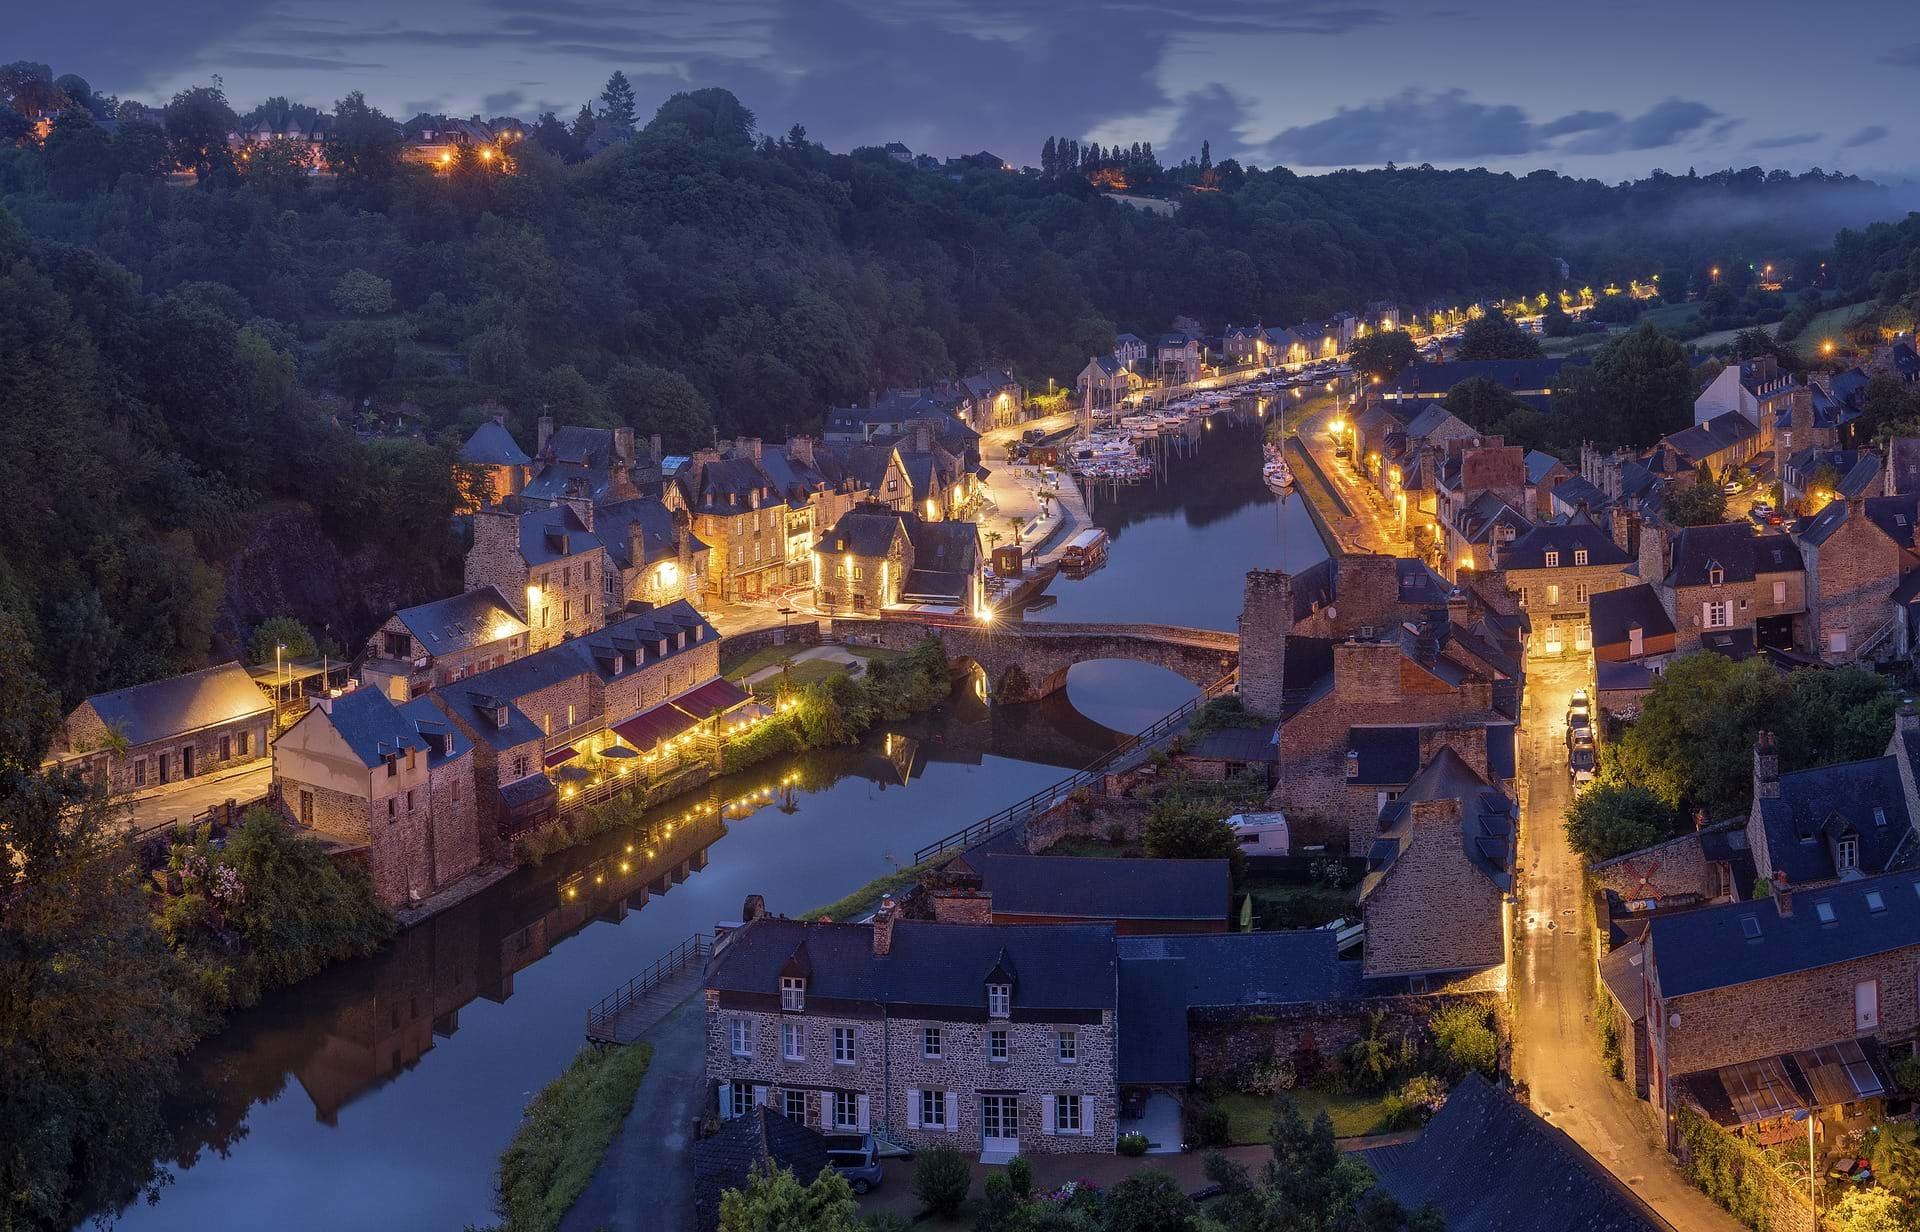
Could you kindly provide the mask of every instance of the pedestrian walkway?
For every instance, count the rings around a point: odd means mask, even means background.
[[[842,664],[849,668],[849,674],[858,675],[864,669],[864,660],[838,645],[820,645],[803,650],[782,663],[776,663],[752,673],[740,683],[750,691],[754,685],[779,677],[787,667],[810,661],[827,661]]]
[[[560,1232],[658,1232],[693,1228],[692,1174],[688,1154],[695,1124],[705,1108],[705,1002],[697,993],[686,997],[642,1037],[654,1048],[651,1062],[629,1113],[584,1192],[560,1223]]]
[[[115,801],[112,806],[113,818],[131,823],[136,832],[143,833],[173,824],[190,822],[194,817],[231,799],[243,807],[265,796],[272,783],[272,758],[261,758],[241,766],[189,779],[161,790]]]

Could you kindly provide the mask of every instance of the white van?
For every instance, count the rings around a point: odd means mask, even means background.
[[[1284,813],[1278,812],[1238,813],[1225,820],[1234,831],[1242,850],[1252,854],[1273,855],[1288,855],[1291,851],[1289,828]]]

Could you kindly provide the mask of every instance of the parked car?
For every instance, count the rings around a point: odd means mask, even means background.
[[[1586,733],[1569,740],[1568,768],[1576,790],[1589,784],[1595,776],[1596,755],[1590,729]]]
[[[828,1135],[827,1142],[829,1163],[849,1184],[856,1195],[865,1195],[880,1184],[883,1175],[877,1148],[872,1135],[842,1135]]]
[[[1045,430],[1037,428],[1030,428],[1023,431],[1021,439],[1029,444],[1038,442],[1044,439],[1047,434]]]
[[[1730,496],[1736,494],[1740,491],[1742,486],[1738,481],[1733,480],[1729,480],[1722,484],[1723,493]]]
[[[1766,508],[1757,504],[1748,511],[1748,519],[1758,528],[1764,528],[1769,525],[1768,518],[1771,511]]]
[[[1585,689],[1576,689],[1572,695],[1566,717],[1568,743],[1573,741],[1578,733],[1584,733],[1587,740],[1592,738],[1591,705],[1588,693]]]

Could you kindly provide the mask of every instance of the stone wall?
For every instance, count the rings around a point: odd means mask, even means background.
[[[920,1149],[949,1144],[972,1154],[981,1150],[980,1091],[1017,1092],[1022,1153],[1106,1153],[1115,1149],[1117,1105],[1114,1014],[1105,1010],[1099,1023],[1071,1023],[854,1018],[810,1011],[790,1014],[734,1008],[724,1004],[719,992],[708,990],[706,996],[706,1073],[711,1100],[723,1082],[765,1089],[769,1105],[779,1109],[783,1090],[806,1092],[806,1124],[831,1133],[832,1093],[846,1090],[866,1096],[869,1128],[887,1127],[890,1135]],[[1083,1094],[1091,1097],[1092,1132],[1068,1136],[1044,1132],[1043,1095]],[[914,1090],[954,1091],[957,1124],[942,1129],[912,1128],[907,1102]],[[796,1021],[803,1025],[804,1057],[790,1061],[783,1056],[781,1024]],[[833,1061],[832,1032],[835,1027],[852,1028],[856,1042],[854,1062]],[[987,1032],[992,1026],[1009,1029],[1009,1061],[987,1060]],[[729,1024],[737,1018],[747,1022],[751,1056],[732,1054]],[[1057,1031],[1076,1032],[1076,1061],[1064,1064],[1057,1059]],[[929,1025],[941,1029],[941,1057],[932,1059],[922,1056],[922,1030]]]
[[[161,785],[160,760],[166,760],[166,784],[183,782],[182,770],[186,749],[192,749],[193,778],[259,760],[268,755],[269,714],[256,714],[203,730],[129,747],[124,755],[115,755],[103,750],[107,729],[90,704],[84,703],[67,718],[64,731],[69,748],[94,751],[88,757],[67,759],[69,763],[84,762],[97,781],[104,765],[104,784],[110,794],[152,790]]]
[[[1809,601],[1809,649],[1828,663],[1852,662],[1864,643],[1888,623],[1894,612],[1889,599],[1900,572],[1900,549],[1866,518],[1862,499],[1849,500],[1845,521],[1821,544],[1803,543]]]
[[[1500,965],[1505,960],[1504,895],[1469,859],[1461,837],[1461,802],[1455,798],[1414,802],[1400,853],[1363,903],[1367,937],[1364,965],[1368,977],[1484,969]]]
[[[428,847],[432,857],[420,879],[431,894],[481,866],[485,860],[474,755],[470,752],[432,767],[429,772],[431,837]]]
[[[786,626],[769,627],[723,637],[718,641],[718,655],[721,662],[741,659],[768,647],[790,645],[816,646],[821,640],[821,628],[818,620],[797,620]]]
[[[1105,841],[1117,827],[1126,842],[1139,840],[1151,807],[1135,799],[1108,795],[1089,789],[1086,801],[1067,800],[1031,818],[1025,823],[1023,836],[1027,852],[1037,854],[1067,839],[1095,839]]]
[[[1189,1038],[1194,1082],[1229,1081],[1236,1071],[1277,1059],[1292,1060],[1303,1081],[1317,1068],[1335,1060],[1349,1044],[1365,1035],[1373,1014],[1385,1014],[1384,1028],[1392,1035],[1423,1031],[1430,1016],[1444,1004],[1466,1000],[1500,1013],[1499,998],[1478,993],[1459,996],[1401,997],[1193,1010],[1189,1016]]]
[[[367,799],[323,787],[287,783],[283,789],[285,807],[296,820],[344,843],[360,845],[369,843],[371,838],[371,819],[373,806]],[[312,797],[311,820],[308,819],[302,798],[308,795]]]
[[[1291,586],[1289,576],[1281,571],[1253,571],[1247,573],[1243,609],[1237,626],[1241,650],[1239,691],[1245,709],[1257,714],[1275,716],[1283,712],[1285,643],[1291,628]]]
[[[1713,865],[1706,859],[1698,834],[1688,834],[1675,839],[1591,865],[1588,869],[1596,888],[1615,891],[1624,899],[1665,898],[1685,894],[1698,894],[1711,898],[1717,891]]]

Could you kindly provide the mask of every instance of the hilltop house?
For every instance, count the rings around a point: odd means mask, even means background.
[[[47,762],[100,783],[111,796],[161,787],[266,757],[273,718],[273,703],[239,662],[228,663],[88,697],[64,719]]]

